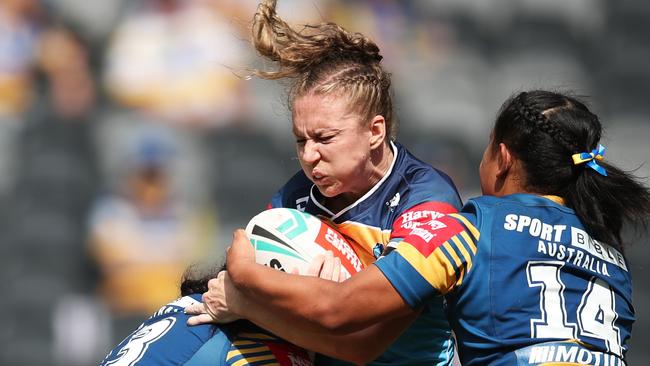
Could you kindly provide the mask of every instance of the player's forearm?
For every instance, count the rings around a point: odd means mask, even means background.
[[[276,314],[279,316],[265,316],[266,306],[255,303],[248,303],[248,311],[253,314],[251,321],[263,328],[288,341],[306,349],[338,359],[361,365],[366,364],[375,359],[410,325],[418,313],[413,312],[401,317],[386,320],[361,330],[347,334],[316,333],[307,331],[300,327],[296,327],[292,319],[284,314]]]
[[[259,265],[247,265],[229,268],[230,276],[234,286],[239,290],[246,302],[261,305],[261,311],[254,312],[251,307],[239,307],[231,310],[251,320],[261,317],[284,317],[291,321],[291,326],[307,332],[322,333],[345,334],[360,330],[387,319],[408,314],[412,312],[379,270],[373,266],[366,269],[343,283],[337,283],[312,277],[291,275]]]
[[[307,332],[318,333],[345,333],[356,329],[349,329],[353,324],[344,324],[345,315],[339,304],[344,303],[344,290],[340,284],[312,277],[291,275],[259,265],[252,265],[240,270],[229,269],[231,279],[245,301],[232,310],[239,315],[259,323],[265,323],[281,318],[290,323],[292,328]]]

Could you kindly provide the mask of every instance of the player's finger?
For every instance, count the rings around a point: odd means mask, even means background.
[[[206,313],[196,315],[189,318],[187,322],[188,325],[191,326],[202,324],[213,323],[215,322],[211,315]]]
[[[186,306],[184,309],[185,314],[196,315],[206,313],[204,304],[202,303],[197,303]]]
[[[328,250],[325,254],[325,260],[319,275],[321,279],[331,280],[333,279],[334,269],[334,257],[332,252]]]
[[[317,254],[310,264],[307,271],[306,275],[309,276],[317,277],[321,273],[321,269],[325,260],[325,256],[322,254]]]
[[[342,282],[343,278],[341,262],[339,257],[335,257],[333,261],[333,268],[332,281],[338,282]]]
[[[255,252],[254,248],[249,240],[245,231],[241,229],[238,229],[233,232],[233,240],[227,252],[227,259],[226,261],[229,267],[233,265],[237,262],[240,264],[251,263],[255,262]]]
[[[343,278],[342,278],[341,282],[348,280],[350,278],[350,274],[346,271],[342,270],[342,274]]]

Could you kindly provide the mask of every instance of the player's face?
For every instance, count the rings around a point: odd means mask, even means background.
[[[495,190],[496,177],[497,169],[497,154],[493,144],[493,139],[492,136],[483,154],[479,169],[480,181],[482,193],[485,195],[495,195]]]
[[[353,202],[367,192],[375,182],[371,174],[366,174],[371,168],[371,133],[367,123],[361,120],[360,116],[350,111],[349,105],[344,97],[307,94],[299,97],[294,101],[293,112],[293,133],[296,139],[298,157],[303,171],[325,197],[335,197]]]

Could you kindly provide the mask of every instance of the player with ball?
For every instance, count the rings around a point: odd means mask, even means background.
[[[332,23],[309,26],[297,32],[276,14],[276,1],[266,0],[259,5],[253,24],[253,43],[260,54],[278,65],[277,71],[256,71],[257,76],[268,79],[289,78],[292,82],[289,92],[289,106],[292,116],[292,131],[296,141],[297,154],[302,170],[289,180],[272,199],[271,206],[297,209],[325,220],[349,241],[365,266],[387,253],[410,232],[447,213],[455,212],[461,207],[461,200],[451,180],[443,173],[417,159],[395,141],[398,127],[393,106],[390,74],[382,68],[380,50],[374,42],[361,34],[351,33]],[[452,362],[454,343],[445,313],[440,299],[431,303],[419,314],[408,314],[326,342],[322,335],[293,333],[289,340],[309,338],[310,344],[300,344],[309,349],[343,358],[353,355],[367,362],[374,360],[379,364],[417,364],[446,365]],[[285,229],[287,233],[300,224],[295,222]]]

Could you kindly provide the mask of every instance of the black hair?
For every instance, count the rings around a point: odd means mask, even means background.
[[[208,291],[208,281],[214,278],[216,278],[219,273],[226,270],[226,265],[222,264],[214,267],[208,270],[200,269],[198,265],[189,266],[184,272],[181,278],[180,288],[179,288],[181,296],[188,296],[194,294],[202,294]]]
[[[584,164],[573,164],[572,154],[590,152],[598,147],[602,134],[602,128],[599,118],[589,110],[587,106],[577,98],[552,91],[535,90],[520,93],[508,99],[500,109],[493,131],[493,149],[501,142],[506,144],[513,155],[521,162],[525,174],[524,186],[527,191],[542,194],[559,196],[565,199],[567,206],[572,208],[593,239],[612,245],[623,252],[622,232],[623,224],[629,221],[647,225],[650,215],[650,191],[637,181],[636,177],[602,160],[597,163],[606,170],[606,177]]]
[[[181,278],[180,291],[181,296],[188,296],[194,294],[202,294],[208,291],[208,284],[209,280],[216,278],[219,273],[226,270],[226,264],[222,264],[207,270],[203,268],[202,270],[199,265],[193,265],[188,267],[184,272]],[[216,331],[217,327],[227,335],[230,339],[234,339],[240,330],[242,331],[258,329],[250,321],[243,319],[225,324],[213,324],[214,331]]]

